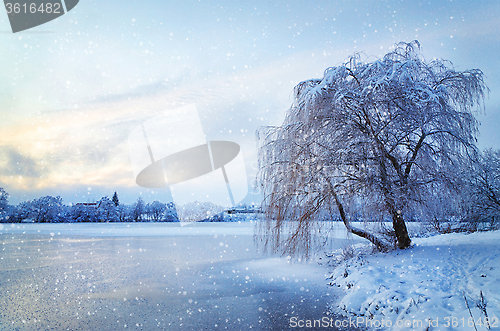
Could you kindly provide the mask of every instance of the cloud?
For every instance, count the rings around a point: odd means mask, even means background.
[[[20,152],[9,146],[0,146],[0,152],[4,157],[4,161],[0,165],[0,171],[3,175],[12,176],[39,177],[42,171],[42,167],[38,165],[36,161],[28,156],[24,155]]]
[[[29,87],[35,86],[27,101],[19,96],[14,103],[9,93],[0,96],[4,109],[20,110],[19,102],[26,102],[25,107],[33,116],[1,123],[0,145],[11,147],[0,149],[0,154],[5,161],[0,164],[0,180],[7,181],[16,189],[33,190],[26,182],[19,182],[18,176],[37,178],[37,188],[57,192],[84,187],[109,187],[133,191],[136,187],[129,159],[127,140],[129,132],[139,124],[169,109],[192,103],[197,105],[204,130],[209,140],[230,140],[240,144],[250,173],[257,171],[250,166],[256,161],[255,130],[261,125],[280,125],[292,101],[292,88],[302,80],[321,77],[325,68],[338,65],[355,51],[364,51],[369,55],[382,56],[395,43],[405,38],[409,41],[416,38],[421,40],[425,58],[461,56],[465,51],[459,50],[460,54],[454,53],[450,46],[442,47],[441,42],[451,43],[449,36],[455,25],[448,22],[442,25],[437,28],[423,28],[422,24],[407,23],[408,28],[398,33],[381,32],[371,39],[372,33],[360,39],[354,35],[338,36],[349,27],[339,27],[339,33],[332,36],[332,44],[321,43],[310,48],[311,43],[304,43],[299,52],[288,52],[284,55],[260,50],[261,54],[272,54],[263,61],[252,61],[235,63],[238,69],[230,70],[232,66],[219,64],[220,70],[197,63],[203,52],[196,52],[196,59],[170,61],[167,53],[155,55],[155,60],[146,65],[133,56],[121,46],[103,47],[108,44],[102,41],[103,49],[90,56],[80,52],[54,74],[44,69],[35,75],[28,75],[15,86],[22,86],[22,94]],[[494,29],[499,23],[489,18],[485,21],[479,20],[470,25],[460,25],[454,39],[480,39],[486,36],[498,36]],[[39,68],[55,68],[58,57],[48,54],[49,63]],[[10,93],[21,95],[21,87],[5,89]],[[45,85],[46,77],[57,77],[57,82]],[[24,47],[25,41],[19,40],[17,47]],[[124,67],[124,63],[135,63],[131,68]],[[80,44],[83,39],[75,39],[74,44]],[[414,27],[419,27],[418,37]],[[71,101],[59,102],[65,98]],[[41,106],[48,99],[48,105]],[[72,75],[61,74],[67,71]]]

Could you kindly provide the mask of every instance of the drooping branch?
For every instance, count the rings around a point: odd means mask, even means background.
[[[390,248],[387,245],[374,235],[368,232],[358,228],[352,226],[346,215],[344,208],[338,196],[334,187],[330,181],[328,181],[329,186],[330,190],[330,193],[334,199],[339,212],[341,218],[348,232],[352,233],[358,236],[366,239],[370,241],[380,251],[386,251]]]

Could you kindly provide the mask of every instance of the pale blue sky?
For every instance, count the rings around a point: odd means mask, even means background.
[[[11,195],[11,203],[46,195],[61,195],[66,202],[93,201],[117,191],[123,202],[132,203],[141,193],[146,201],[165,198],[165,192],[142,189],[135,185],[128,156],[127,135],[135,126],[167,109],[187,103],[196,103],[207,138],[211,140],[230,140],[240,143],[250,179],[256,171],[255,129],[261,125],[279,125],[290,103],[293,86],[302,80],[321,76],[324,69],[341,63],[355,51],[376,57],[383,56],[397,42],[419,39],[425,59],[444,58],[452,61],[458,70],[478,68],[483,70],[492,93],[486,103],[486,114],[479,116],[481,123],[480,148],[500,148],[500,99],[498,91],[500,87],[498,56],[500,49],[499,1],[225,1],[130,1],[112,2],[82,0],[71,12],[51,22],[20,33],[12,34],[5,10],[0,12],[0,183]]]

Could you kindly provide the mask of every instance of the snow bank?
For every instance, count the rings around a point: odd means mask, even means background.
[[[331,284],[343,289],[344,295],[342,299],[330,308],[332,312],[351,317],[358,322],[358,327],[367,327],[371,329],[404,330],[476,330],[488,330],[488,320],[492,330],[500,330],[500,231],[468,234],[448,234],[425,238],[413,239],[412,248],[392,252],[388,254],[378,253],[373,255],[360,253],[348,260],[340,263],[331,275]]]

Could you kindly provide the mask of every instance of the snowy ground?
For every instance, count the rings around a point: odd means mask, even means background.
[[[385,254],[356,253],[352,259],[341,262],[332,275],[331,284],[342,289],[345,296],[331,307],[331,311],[346,316],[351,326],[393,330],[488,330],[500,330],[500,231],[468,234],[447,234],[424,238],[413,239],[413,246],[406,250],[400,250]]]

